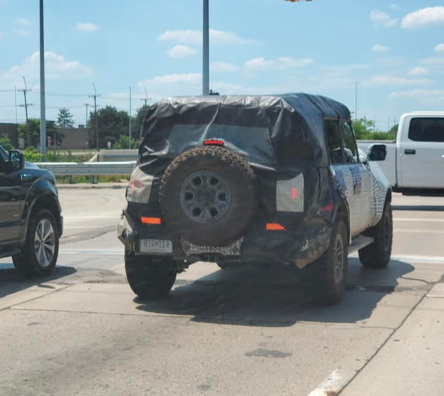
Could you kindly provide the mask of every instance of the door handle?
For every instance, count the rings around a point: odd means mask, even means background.
[[[405,149],[404,153],[407,155],[414,155],[416,154],[416,150],[412,149]]]

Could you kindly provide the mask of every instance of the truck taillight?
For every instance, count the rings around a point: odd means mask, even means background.
[[[204,145],[208,146],[209,145],[220,146],[224,146],[225,144],[223,140],[217,139],[209,139],[204,141]]]

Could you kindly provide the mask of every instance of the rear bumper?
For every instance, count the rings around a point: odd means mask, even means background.
[[[213,261],[236,260],[248,263],[257,263],[272,262],[288,264],[293,264],[301,268],[319,258],[327,249],[330,239],[332,228],[327,220],[319,218],[305,221],[296,231],[267,231],[264,221],[258,220],[254,223],[243,237],[229,246],[213,247],[197,246],[178,238],[163,225],[145,225],[137,224],[124,212],[117,228],[117,234],[119,239],[125,246],[126,251],[139,255],[161,255],[157,253],[142,253],[140,247],[140,241],[146,239],[167,240],[173,243],[173,252],[165,255],[181,261],[185,260],[190,263],[201,261]]]

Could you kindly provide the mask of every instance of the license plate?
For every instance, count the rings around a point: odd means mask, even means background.
[[[145,253],[172,253],[173,251],[173,246],[172,241],[168,240],[145,239],[141,240],[140,241],[140,252]]]

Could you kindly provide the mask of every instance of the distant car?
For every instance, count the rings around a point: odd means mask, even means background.
[[[59,241],[63,231],[63,220],[54,175],[33,164],[25,162],[23,154],[17,150],[13,150],[8,153],[0,145],[0,258],[12,256],[15,268],[25,277],[43,276],[48,275],[53,271],[57,261],[59,246]]]
[[[139,150],[138,165],[132,174],[126,197],[128,204],[118,228],[118,236],[125,245],[125,260],[127,277],[132,290],[141,297],[152,298],[167,294],[173,285],[178,272],[199,261],[214,261],[223,269],[234,268],[247,263],[261,266],[266,263],[278,270],[281,264],[299,269],[303,283],[319,302],[330,304],[340,300],[344,291],[349,252],[358,251],[363,266],[373,268],[385,267],[390,262],[392,242],[391,186],[376,162],[385,159],[386,149],[385,145],[373,145],[364,159],[359,156],[348,109],[343,105],[326,97],[301,94],[289,94],[280,96],[194,97],[165,100],[151,107],[145,117]]]

